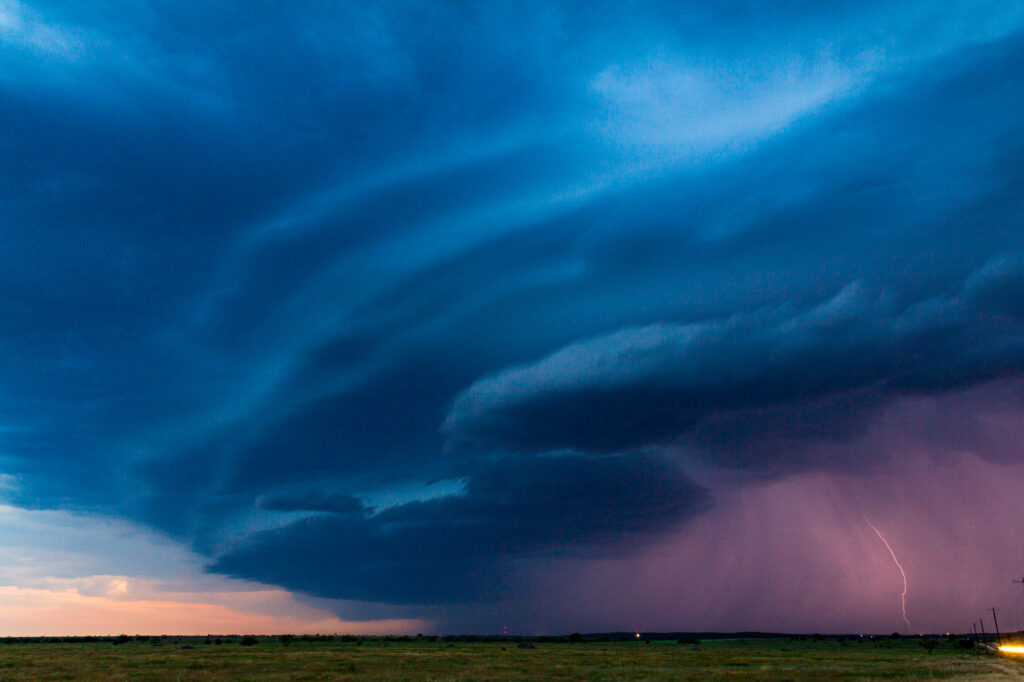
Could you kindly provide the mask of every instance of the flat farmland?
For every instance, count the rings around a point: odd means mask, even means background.
[[[917,639],[857,638],[815,640],[786,638],[720,639],[681,644],[674,640],[614,642],[540,642],[535,649],[519,649],[514,641],[462,642],[424,640],[294,641],[288,646],[269,636],[253,646],[241,646],[237,638],[219,645],[192,638],[163,638],[159,644],[135,640],[117,645],[109,641],[0,644],[0,680],[333,680],[362,679],[395,680],[413,679],[452,680],[519,679],[544,680],[625,680],[852,679],[1024,679],[1024,659],[993,655],[977,655],[943,638],[930,654]]]

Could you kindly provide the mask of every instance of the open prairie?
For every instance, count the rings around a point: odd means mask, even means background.
[[[1024,659],[975,654],[943,638],[929,655],[919,639],[857,638],[800,639],[778,638],[702,640],[698,645],[671,640],[634,642],[539,642],[533,650],[522,650],[515,641],[459,642],[429,639],[406,641],[367,639],[361,642],[296,640],[285,646],[277,638],[261,638],[257,645],[241,646],[237,637],[220,645],[205,643],[206,639],[163,638],[157,647],[150,641],[133,640],[116,646],[109,641],[8,644],[0,647],[0,680],[76,679],[119,680],[219,680],[468,679],[600,680],[853,679],[1019,679],[1024,677]]]

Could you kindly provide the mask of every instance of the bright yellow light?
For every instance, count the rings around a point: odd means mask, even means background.
[[[999,650],[1004,653],[1024,654],[1024,646],[1010,645],[999,646]]]

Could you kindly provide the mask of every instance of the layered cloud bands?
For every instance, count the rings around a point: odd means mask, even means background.
[[[86,533],[84,518],[126,521],[184,549],[190,577],[212,570],[296,591],[350,623],[390,622],[414,616],[446,632],[493,625],[510,602],[532,611],[531,594],[570,564],[583,571],[685,547],[711,513],[737,520],[759,485],[800,487],[809,475],[881,476],[909,456],[931,463],[978,455],[994,466],[1019,467],[1024,359],[1024,11],[1018,1],[975,3],[964,9],[914,1],[844,3],[486,2],[287,3],[254,11],[252,3],[0,2],[0,502],[22,510],[59,511]],[[100,569],[68,558],[65,577],[123,574],[135,584],[160,574],[160,561]],[[613,593],[603,621],[619,629],[636,625],[629,596]],[[582,630],[579,604],[546,596],[564,626]],[[737,531],[728,548],[761,547]],[[0,569],[16,591],[30,586]]]
[[[970,277],[958,295],[928,299],[906,307],[884,294],[873,296],[853,284],[827,302],[804,311],[788,305],[701,323],[648,325],[574,343],[533,364],[512,368],[481,380],[459,394],[443,427],[455,447],[535,451],[567,448],[608,452],[688,439],[706,447],[718,463],[735,464],[738,450],[759,451],[763,457],[743,457],[742,465],[765,469],[791,462],[788,451],[808,440],[848,439],[858,434],[864,411],[895,396],[958,389],[998,377],[1013,376],[1024,370],[1023,259],[1019,254],[997,258]],[[720,448],[727,457],[715,458]]]

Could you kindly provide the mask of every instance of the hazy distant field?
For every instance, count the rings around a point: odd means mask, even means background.
[[[514,642],[469,643],[437,641],[293,642],[286,648],[276,639],[264,639],[256,646],[240,646],[238,638],[222,645],[206,644],[202,640],[165,638],[160,645],[134,641],[116,646],[109,642],[25,644],[0,645],[0,680],[77,679],[128,680],[157,679],[185,680],[460,679],[576,679],[599,680],[644,679],[823,679],[965,678],[1018,679],[1024,676],[1024,661],[1000,656],[976,656],[943,639],[931,656],[913,639],[794,641],[787,638],[702,641],[698,646],[671,641],[631,642],[538,643],[535,650],[518,650]],[[179,648],[186,643],[196,647],[188,651]]]

